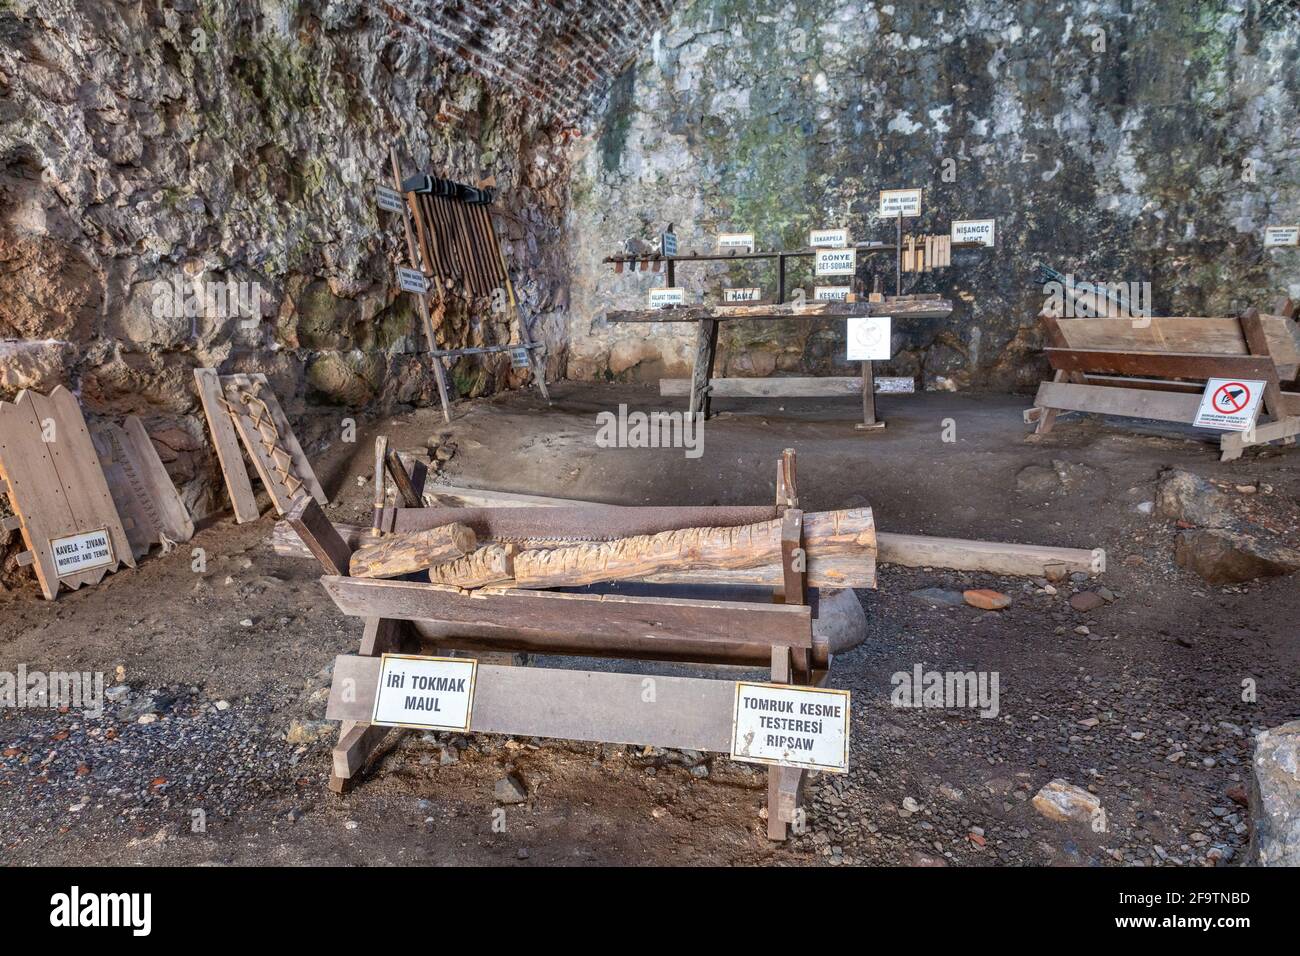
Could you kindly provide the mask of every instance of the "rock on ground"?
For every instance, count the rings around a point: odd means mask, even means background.
[[[814,635],[828,638],[830,653],[841,654],[859,645],[865,640],[867,627],[865,611],[853,590],[849,589],[821,590],[818,618],[812,622]]]
[[[1253,832],[1247,858],[1257,864],[1271,866],[1300,866],[1300,719],[1260,733],[1257,737],[1249,798]]]
[[[1266,542],[1254,536],[1213,529],[1196,529],[1182,532],[1177,540],[1174,560],[1179,566],[1193,571],[1212,584],[1236,583],[1263,577],[1291,574],[1300,569],[1300,550]]]
[[[1235,521],[1229,497],[1205,479],[1186,471],[1174,469],[1163,472],[1159,481],[1155,501],[1157,515],[1203,528],[1229,528]]]
[[[1032,799],[1032,804],[1038,812],[1049,819],[1059,822],[1090,823],[1101,808],[1100,798],[1088,791],[1057,778],[1042,787]]]

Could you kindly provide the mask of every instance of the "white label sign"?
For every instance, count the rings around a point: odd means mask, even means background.
[[[723,233],[718,236],[718,250],[724,252],[734,251],[743,252],[749,252],[753,250],[755,245],[754,233]]]
[[[398,267],[399,286],[403,291],[418,293],[426,293],[428,289],[428,280],[420,271],[404,267]]]
[[[665,232],[660,237],[661,254],[668,257],[676,256],[678,252],[678,243],[675,233]]]
[[[891,316],[868,316],[847,318],[847,361],[885,361],[891,357]]]
[[[1264,247],[1275,247],[1296,246],[1300,245],[1300,225],[1295,226],[1272,226],[1266,227],[1264,235]]]
[[[849,244],[848,229],[829,229],[811,230],[809,240],[809,246],[816,248],[844,248]]]
[[[528,368],[530,364],[529,352],[527,348],[521,346],[511,348],[509,354],[510,354],[511,364],[513,368]]]
[[[951,242],[956,243],[978,242],[987,247],[994,247],[995,225],[995,219],[984,219],[983,220],[955,221],[951,223]]]
[[[685,304],[685,289],[678,287],[652,288],[648,295],[649,308],[661,308],[667,306]]]
[[[379,725],[448,730],[469,730],[477,667],[477,660],[385,654],[382,658],[372,722]]]
[[[814,301],[846,301],[850,292],[850,286],[818,286],[814,288]]]
[[[882,190],[879,195],[879,218],[894,218],[919,216],[921,211],[922,188],[906,189]]]
[[[734,303],[757,302],[761,297],[762,289],[757,287],[750,288],[727,288],[723,290],[725,303]]]
[[[384,210],[392,212],[401,212],[404,208],[402,196],[397,190],[379,184],[376,188],[376,198],[378,206]]]
[[[1252,426],[1255,420],[1266,382],[1253,380],[1238,380],[1217,378],[1208,381],[1193,425],[1200,427],[1243,432]]]
[[[857,266],[855,249],[818,249],[815,253],[815,276],[855,275]]]
[[[56,574],[61,577],[114,563],[112,544],[106,529],[51,539],[50,550],[54,561]]]
[[[737,681],[731,757],[740,761],[844,772],[848,771],[850,693],[844,690],[818,689]]]

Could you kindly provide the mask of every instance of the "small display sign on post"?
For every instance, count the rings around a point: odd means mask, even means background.
[[[724,303],[738,303],[757,302],[761,297],[762,288],[756,287],[751,287],[747,288],[727,288],[723,290],[724,299]]]
[[[845,248],[849,243],[848,229],[842,228],[836,229],[825,229],[811,230],[809,238],[809,246],[815,248]]]
[[[404,291],[420,294],[427,293],[429,287],[427,278],[421,271],[405,267],[398,267],[399,286]]]
[[[528,368],[530,364],[529,350],[523,346],[517,346],[510,349],[509,353],[511,361],[512,367],[518,369]]]
[[[840,772],[848,771],[850,693],[845,690],[800,687],[739,681],[736,690],[731,758],[746,762]]]
[[[879,196],[879,218],[900,218],[915,217],[921,214],[922,188],[881,190]]]
[[[838,301],[843,302],[847,301],[850,290],[850,286],[816,286],[814,289],[814,301]]]
[[[675,257],[678,253],[678,243],[677,238],[674,232],[669,231],[661,234],[660,239],[660,250],[662,255],[668,257]]]
[[[891,316],[867,316],[847,318],[847,361],[888,361],[891,357]]]
[[[92,531],[51,539],[50,548],[57,575],[61,577],[115,563],[112,546],[107,529]]]
[[[469,730],[478,661],[470,659],[383,654],[371,724],[441,730]]]
[[[815,253],[815,276],[855,275],[857,267],[856,249],[817,249]]]
[[[401,193],[394,189],[379,184],[376,188],[376,200],[379,207],[385,211],[394,212],[402,212],[405,207]]]
[[[719,252],[753,252],[755,245],[755,238],[753,233],[723,233],[718,236],[717,245]]]
[[[1196,417],[1193,424],[1197,427],[1243,432],[1248,431],[1254,424],[1266,384],[1263,380],[1236,380],[1217,378],[1207,382]]]
[[[1265,228],[1264,237],[1264,244],[1265,248],[1278,247],[1291,247],[1300,246],[1300,224],[1290,226],[1269,226]]]
[[[955,221],[951,223],[951,242],[956,243],[973,243],[977,242],[987,247],[993,247],[995,243],[995,219],[982,219],[981,220]]]
[[[648,302],[649,308],[661,308],[667,306],[685,304],[685,290],[680,287],[662,287],[651,289],[648,294]]]

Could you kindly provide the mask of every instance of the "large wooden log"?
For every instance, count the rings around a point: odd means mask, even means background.
[[[645,580],[661,574],[689,571],[734,571],[782,564],[782,521],[774,520],[736,527],[680,529],[598,543],[584,543],[562,548],[523,551],[515,558],[515,582],[519,588],[544,588],[583,585],[615,580]],[[805,515],[803,537],[806,562],[811,556],[854,555],[873,562],[877,543],[870,509],[853,509]]]
[[[388,535],[361,547],[352,554],[349,565],[351,577],[389,578],[420,571],[464,556],[475,549],[477,542],[473,530],[463,525],[453,523],[426,530]]]
[[[514,575],[514,559],[517,549],[514,545],[490,545],[480,547],[469,555],[430,568],[428,577],[432,583],[470,589],[511,582]]]

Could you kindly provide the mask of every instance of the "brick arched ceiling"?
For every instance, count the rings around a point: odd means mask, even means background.
[[[496,86],[505,87],[534,100],[559,119],[578,121],[601,99],[615,78],[624,70],[669,15],[673,0],[401,0],[383,0],[377,5],[399,26],[419,32],[428,43]]]

